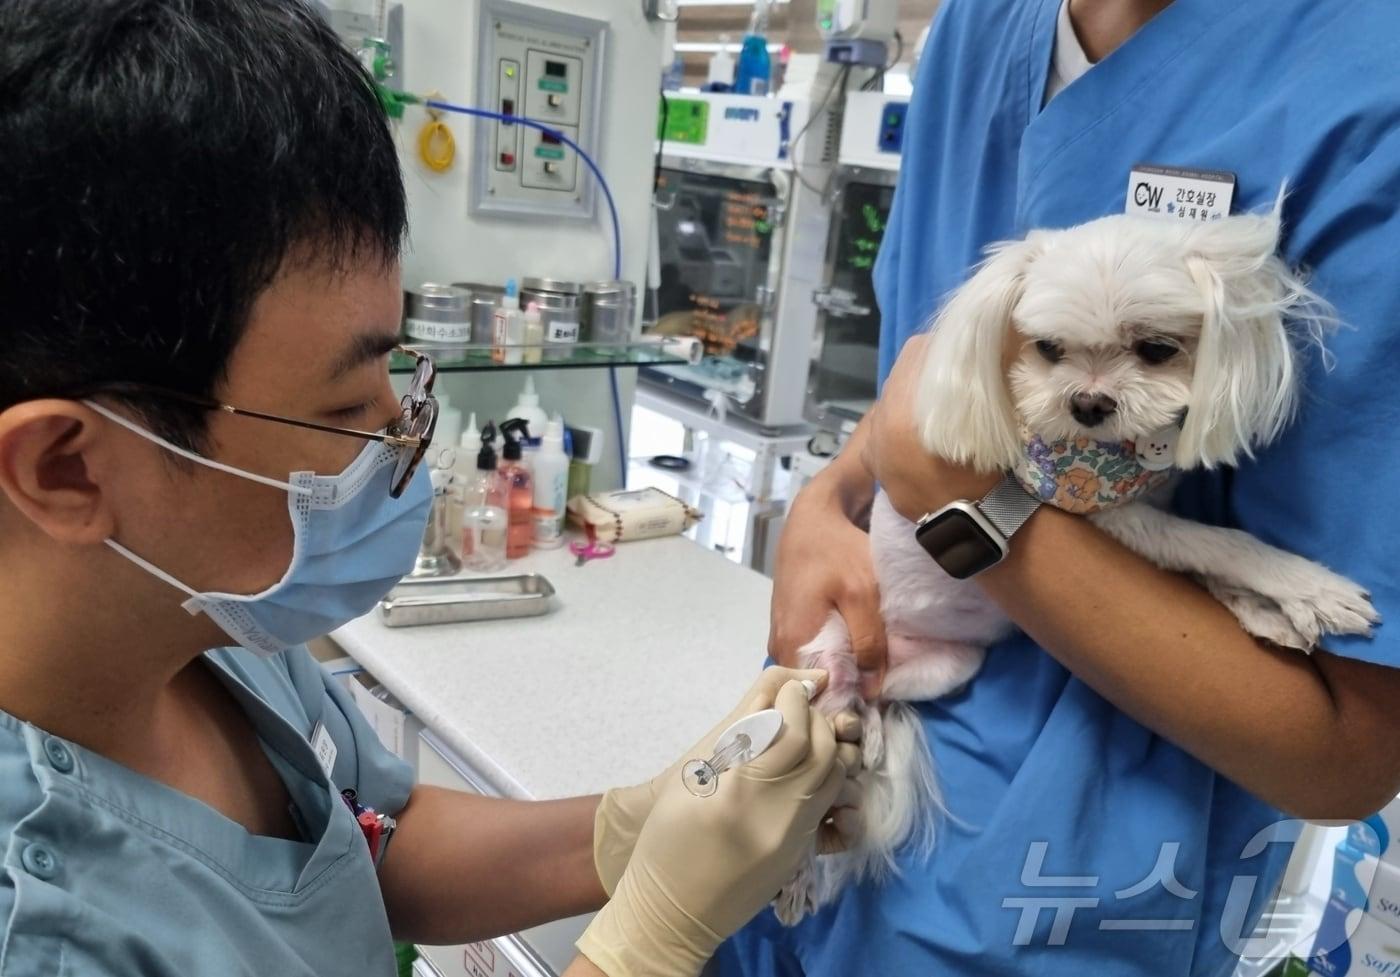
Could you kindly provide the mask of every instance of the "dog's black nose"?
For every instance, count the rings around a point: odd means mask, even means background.
[[[1095,427],[1116,410],[1118,403],[1113,398],[1103,394],[1077,393],[1070,398],[1070,410],[1073,417],[1080,423],[1087,427]]]

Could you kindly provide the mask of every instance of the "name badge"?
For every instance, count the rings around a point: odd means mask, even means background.
[[[1222,219],[1231,212],[1237,177],[1228,171],[1205,170],[1143,164],[1136,164],[1131,171],[1127,189],[1125,213],[1199,223]]]
[[[317,761],[327,778],[331,779],[335,761],[338,753],[338,749],[331,735],[322,722],[318,722],[315,727],[311,739],[311,745]]]

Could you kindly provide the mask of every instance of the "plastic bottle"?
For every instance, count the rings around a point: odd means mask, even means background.
[[[541,549],[552,549],[562,545],[564,522],[566,511],[570,459],[564,448],[564,427],[562,417],[556,415],[545,427],[540,449],[533,459],[534,545]]]
[[[430,450],[434,457],[431,461],[436,467],[436,455],[451,450],[455,453],[461,428],[462,413],[459,409],[451,405],[448,394],[437,395],[438,409],[432,444]]]
[[[505,566],[508,530],[507,487],[497,468],[497,458],[493,445],[496,433],[494,426],[490,422],[480,434],[480,447],[474,473],[464,488],[462,544],[462,561],[467,568],[478,571],[495,571]]]
[[[524,340],[523,361],[528,364],[537,364],[541,362],[544,340],[544,331],[542,317],[537,302],[531,301],[524,314]]]
[[[503,422],[500,429],[504,440],[499,471],[507,485],[507,504],[508,526],[506,553],[508,559],[517,559],[527,555],[533,542],[534,530],[533,512],[534,502],[531,472],[522,461],[523,456],[521,438],[528,436],[528,423],[518,417]]]
[[[708,68],[706,90],[713,91],[728,91],[734,82],[735,74],[735,59],[728,49],[732,38],[727,34],[721,34],[719,38],[719,47],[709,60]]]
[[[524,335],[524,316],[520,310],[518,284],[513,277],[507,283],[499,304],[493,315],[492,360],[504,364],[518,364],[522,362]]]
[[[433,496],[429,518],[411,577],[451,575],[461,569],[460,552],[460,529],[455,536],[452,532],[453,513],[460,512],[460,504],[452,468],[455,458],[455,449],[445,447],[436,456],[430,474]]]
[[[522,445],[530,461],[533,456],[539,444],[538,434],[544,432],[549,419],[547,413],[540,407],[540,399],[537,393],[532,374],[527,374],[525,381],[516,403],[506,415],[507,420],[518,419],[525,421],[529,432],[536,432],[534,436],[527,435],[522,438]]]
[[[772,72],[771,59],[767,48],[766,33],[768,26],[768,0],[754,0],[754,8],[748,31],[743,39],[734,77],[734,92],[740,94],[765,95],[769,94]]]

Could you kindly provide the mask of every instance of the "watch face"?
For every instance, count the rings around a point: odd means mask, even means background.
[[[1003,559],[1003,550],[997,543],[969,513],[956,509],[948,509],[936,515],[917,531],[917,540],[950,577],[966,579],[991,567]]]

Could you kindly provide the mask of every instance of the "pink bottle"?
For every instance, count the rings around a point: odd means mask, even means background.
[[[522,461],[522,439],[530,437],[527,421],[515,417],[499,426],[504,442],[500,472],[507,484],[507,504],[508,522],[506,554],[508,559],[516,559],[526,556],[532,548],[534,536],[533,508],[534,504],[533,482],[530,470]]]

